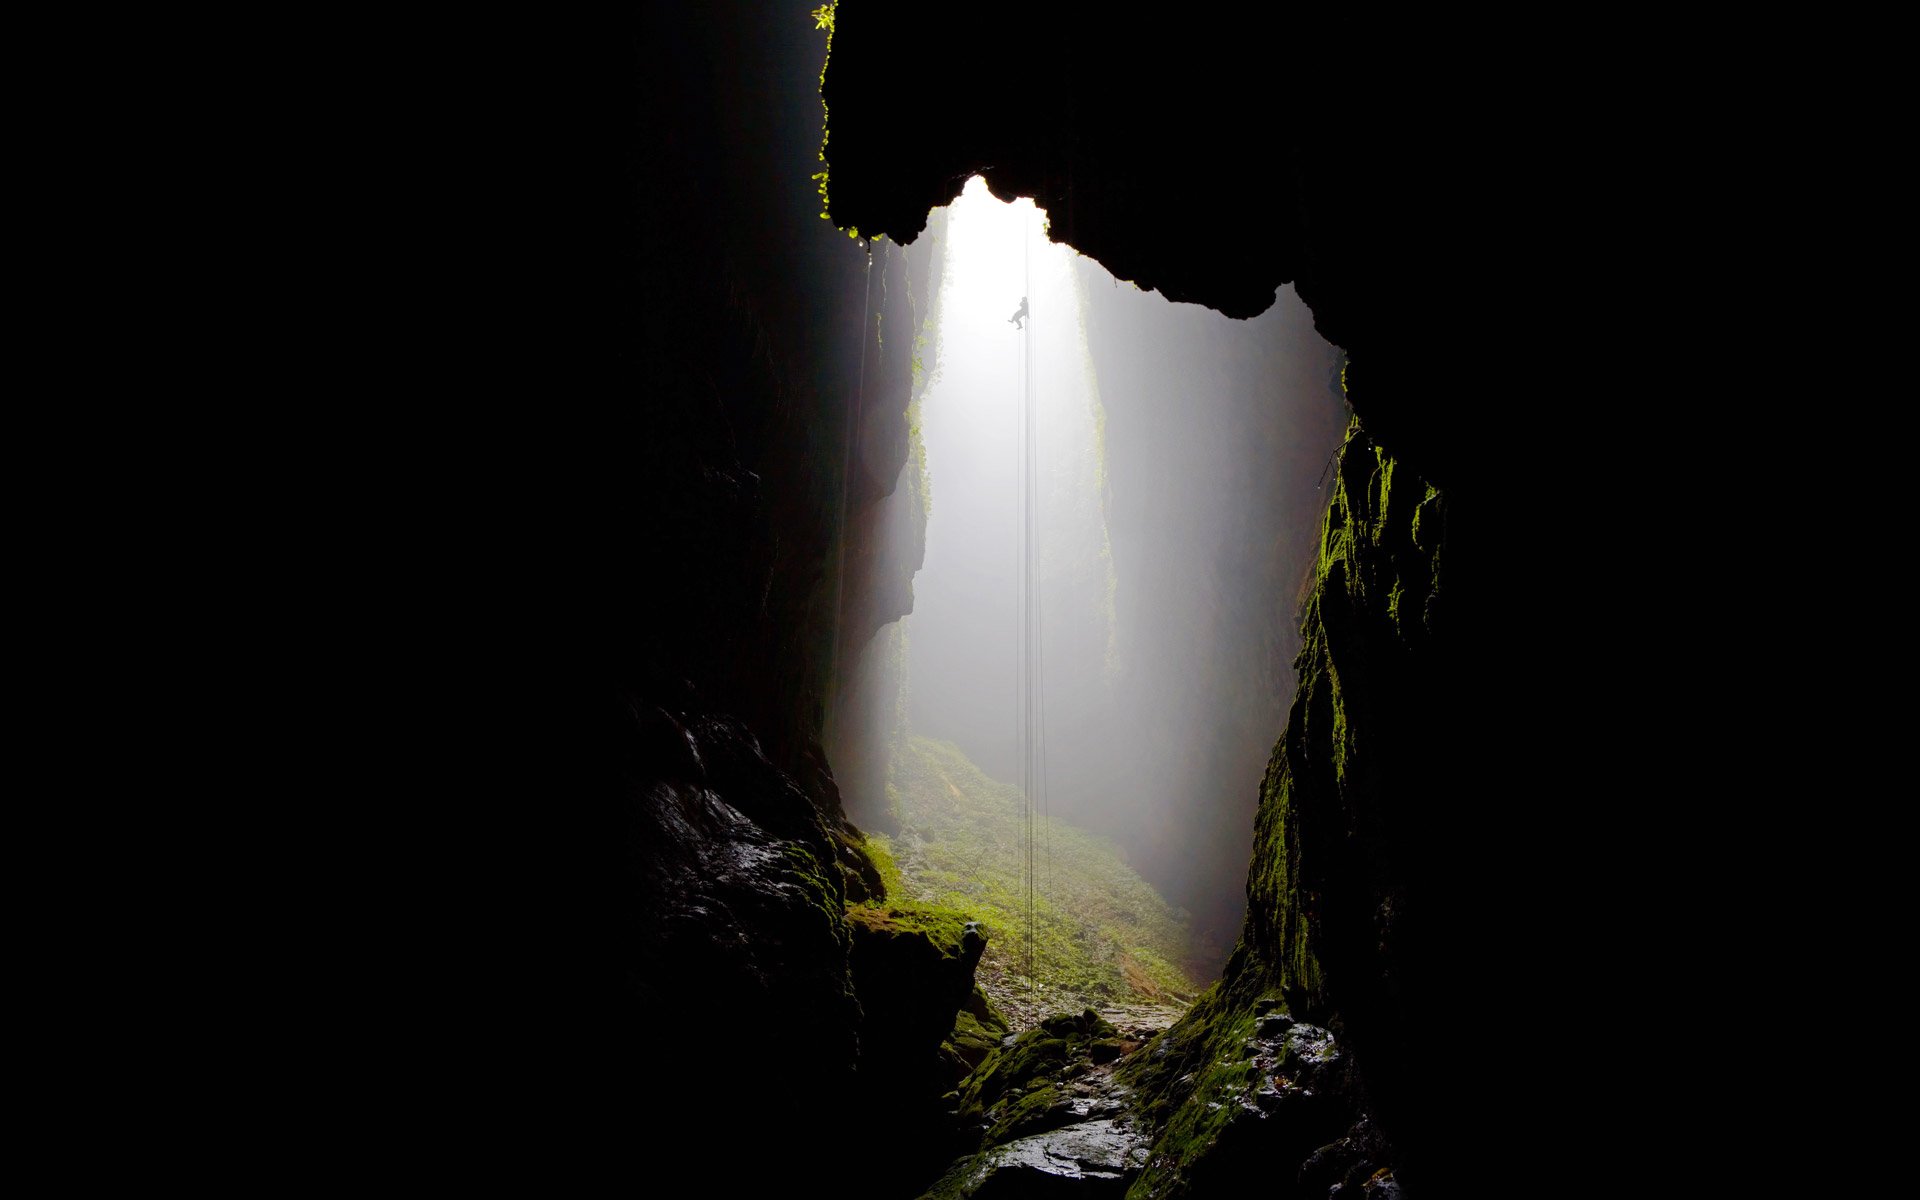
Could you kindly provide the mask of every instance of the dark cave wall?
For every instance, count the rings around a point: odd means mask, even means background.
[[[924,550],[926,512],[917,467],[909,471],[912,452],[907,409],[916,389],[915,363],[922,353],[919,339],[938,290],[940,257],[933,238],[923,238],[910,248],[883,241],[875,246],[869,304],[872,322],[862,390],[874,403],[863,415],[853,450],[854,500],[843,602],[841,658],[853,656],[885,625],[912,611],[912,574],[918,569]]]
[[[1542,219],[1520,205],[1555,181],[1511,106],[1532,66],[1474,70],[1487,56],[1466,21],[1436,13],[1403,18],[1385,32],[1358,14],[1292,5],[1185,13],[1127,22],[1081,2],[1028,5],[1014,27],[869,0],[848,0],[837,7],[835,54],[822,86],[830,113],[830,201],[835,222],[905,241],[976,172],[1004,199],[1028,195],[1050,213],[1053,233],[1122,279],[1241,318],[1266,310],[1278,286],[1292,282],[1326,338],[1351,353],[1353,406],[1419,467],[1440,480],[1498,460],[1498,435],[1518,398],[1491,391],[1473,406],[1425,404],[1420,389],[1433,378],[1484,374],[1483,339],[1454,337],[1461,317],[1498,311],[1509,297],[1533,290],[1524,258],[1493,249],[1526,237]]]
[[[530,414],[502,431],[525,468],[493,483],[515,491],[502,535],[526,546],[515,620],[543,630],[535,681],[516,690],[552,743],[525,774],[495,780],[528,867],[514,871],[513,937],[538,967],[510,982],[507,1023],[526,1052],[499,1072],[500,1110],[517,1114],[511,1145],[568,1147],[535,1176],[646,1176],[659,1149],[716,1154],[747,1126],[755,1152],[728,1164],[730,1195],[773,1189],[796,1158],[833,1136],[838,1115],[897,1067],[862,1051],[862,988],[843,907],[878,890],[822,747],[837,661],[835,635],[855,646],[911,603],[912,545],[886,536],[899,521],[914,329],[930,275],[925,248],[863,247],[821,219],[812,180],[821,131],[817,81],[825,37],[799,9],[790,23],[768,22],[760,5],[660,5],[595,24],[593,38],[566,40],[564,114],[539,130],[549,172],[518,182],[532,198],[518,217],[548,240],[525,270],[527,294],[545,298],[534,321],[499,338],[501,376],[487,382]],[[744,1101],[739,1126],[716,1118]]]
[[[446,640],[448,663],[402,697],[421,710],[472,691],[486,737],[460,736],[454,784],[441,757],[405,780],[409,793],[434,793],[435,849],[479,817],[493,837],[397,957],[463,932],[431,1012],[382,1031],[413,1057],[415,1034],[445,1046],[434,1088],[457,1163],[488,1179],[517,1164],[529,1181],[647,1177],[656,1149],[684,1133],[691,1156],[720,1142],[742,1191],[818,1160],[833,1100],[858,1087],[838,1066],[851,1016],[830,921],[809,916],[851,878],[820,866],[821,837],[837,856],[829,781],[815,751],[832,655],[831,589],[846,397],[857,390],[865,256],[817,215],[819,37],[799,11],[790,30],[757,5],[651,3],[597,17],[517,23],[395,155],[410,158],[473,96],[491,102],[444,156],[460,191],[381,223],[398,260],[414,261],[422,228],[443,233],[421,288],[389,299],[395,324],[427,342],[405,375],[380,362],[362,376],[401,413],[371,421],[408,523],[391,557],[433,577],[427,600],[393,618],[405,643]],[[1627,439],[1616,411],[1711,399],[1708,358],[1636,392],[1608,368],[1644,329],[1544,276],[1592,281],[1607,299],[1665,274],[1633,236],[1679,177],[1620,165],[1639,147],[1585,120],[1623,85],[1566,68],[1571,38],[1509,54],[1503,31],[1458,27],[1456,13],[1417,14],[1388,29],[1278,10],[1208,22],[1199,10],[1130,25],[1090,6],[1030,6],[1017,39],[973,15],[848,0],[836,36],[832,202],[836,220],[906,237],[974,171],[1053,210],[1056,233],[1141,285],[1233,312],[1253,312],[1292,277],[1329,338],[1352,352],[1352,399],[1370,438],[1446,493],[1450,640],[1469,657],[1443,675],[1448,699],[1429,708],[1456,736],[1432,756],[1420,796],[1439,800],[1442,899],[1407,884],[1395,934],[1408,968],[1379,985],[1367,947],[1316,955],[1335,1019],[1351,986],[1356,1053],[1380,1060],[1411,1027],[1462,1049],[1446,1104],[1435,1101],[1430,1049],[1365,1067],[1403,1127],[1431,1117],[1474,1147],[1493,1137],[1516,1179],[1529,1141],[1562,1148],[1592,1072],[1573,1069],[1572,1029],[1609,1028],[1611,963],[1638,980],[1662,977],[1655,925],[1629,909],[1600,937],[1579,896],[1641,861],[1637,819],[1595,829],[1585,817],[1664,784],[1617,716],[1646,713],[1664,731],[1717,663],[1595,632],[1595,609],[1681,614],[1712,632],[1686,598],[1710,568],[1623,553],[1650,525],[1603,529],[1591,510],[1611,489],[1593,464]],[[721,936],[709,965],[660,946],[676,936],[654,896],[711,932],[757,928],[777,936]],[[1656,807],[1663,829],[1718,768],[1704,756]],[[1653,704],[1601,703],[1608,681],[1632,676]],[[819,1088],[784,1087],[789,1043]],[[726,874],[764,851],[783,860],[756,879]],[[417,1120],[411,1089],[388,1099],[402,1128]],[[433,290],[450,294],[446,311],[418,311]],[[1354,895],[1397,894],[1387,877]],[[658,827],[692,830],[669,847]]]
[[[1473,910],[1456,904],[1466,890],[1449,875],[1472,848],[1460,842],[1444,785],[1455,739],[1472,732],[1455,707],[1458,658],[1468,656],[1448,618],[1458,598],[1445,569],[1447,497],[1380,450],[1356,423],[1350,430],[1322,531],[1314,587],[1303,616],[1298,690],[1262,785],[1246,934],[1266,977],[1298,1012],[1336,1023],[1365,1065],[1372,1109],[1399,1144],[1413,1179],[1459,1177],[1432,1165],[1433,1155],[1458,1155],[1460,1130],[1443,1116],[1452,1072],[1443,1044],[1428,1033],[1431,1014],[1406,1001],[1459,994],[1474,983],[1473,952],[1482,935],[1469,924],[1440,933],[1431,923]]]
[[[936,215],[931,232],[906,249],[882,241],[876,253],[889,268],[874,281],[881,294],[875,332],[876,386],[883,397],[907,396],[907,403],[878,413],[869,442],[858,448],[873,500],[861,509],[851,544],[838,663],[825,742],[839,777],[846,808],[866,828],[890,832],[895,818],[886,791],[892,749],[905,735],[903,629],[893,623],[913,609],[913,575],[923,563],[930,498],[923,451],[911,426],[911,415],[934,374],[934,330],[944,257],[938,242],[945,214]],[[878,480],[891,479],[884,491]]]

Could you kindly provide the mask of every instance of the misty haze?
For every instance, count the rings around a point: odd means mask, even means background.
[[[970,767],[1005,788],[1008,810],[1032,798],[1037,826],[1033,905],[1075,949],[1039,953],[1038,986],[1060,988],[1089,940],[1121,995],[1168,1000],[1217,971],[1239,928],[1260,778],[1293,691],[1298,609],[1326,496],[1316,487],[1347,419],[1338,383],[1340,359],[1288,288],[1264,316],[1244,322],[1118,283],[1098,264],[1047,238],[1044,215],[1028,200],[1000,203],[977,176],[930,225],[938,295],[921,324],[912,410],[918,444],[901,484],[926,490],[925,556],[913,580],[913,611],[866,647],[850,685],[839,739],[889,764],[867,789],[843,772],[849,814],[865,828],[896,835],[892,847],[909,892],[980,909],[986,894],[957,878],[956,859],[978,868],[982,851],[961,843],[996,836],[980,825],[930,817],[922,788],[953,800],[966,792],[953,775]],[[1076,886],[1060,880],[1049,834],[1080,830],[1118,850],[1105,872],[1137,872],[1159,896],[1113,908],[1149,907],[1157,936],[1079,930],[1058,902]],[[1024,930],[992,942],[980,973],[990,985],[1023,954]],[[1031,506],[1025,502],[1023,414],[1032,405]],[[1031,516],[1032,610],[1022,589],[1023,529]],[[1024,639],[1022,614],[1030,610],[1037,637]]]

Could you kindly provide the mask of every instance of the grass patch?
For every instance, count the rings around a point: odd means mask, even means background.
[[[986,776],[953,744],[912,736],[894,753],[892,791],[898,796],[899,837],[870,836],[867,847],[888,886],[887,908],[894,911],[961,914],[980,923],[989,940],[979,973],[989,986],[1026,986],[1026,847],[1021,790]],[[1172,907],[1128,866],[1115,843],[1063,822],[1051,820],[1038,823],[1039,884],[1035,898],[1033,972],[1051,1011],[1138,1000],[1182,1002],[1198,989],[1181,965],[1188,953],[1187,914]]]

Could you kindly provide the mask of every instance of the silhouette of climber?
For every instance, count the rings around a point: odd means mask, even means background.
[[[1009,319],[1009,323],[1015,324],[1018,329],[1025,329],[1022,320],[1029,316],[1028,303],[1027,297],[1023,296],[1018,309]]]

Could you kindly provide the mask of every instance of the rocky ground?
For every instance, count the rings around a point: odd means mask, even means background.
[[[1189,1004],[1173,999],[1158,1001],[1138,996],[1122,1002],[1051,989],[1040,983],[1029,990],[1024,977],[1001,971],[983,962],[976,974],[976,981],[1015,1033],[1035,1028],[1048,1016],[1091,1008],[1120,1029],[1136,1033],[1142,1041],[1170,1027],[1188,1010]]]
[[[1231,1194],[1240,1184],[1259,1178],[1277,1196],[1326,1196],[1349,1200],[1392,1200],[1399,1188],[1368,1118],[1355,1106],[1346,1056],[1329,1030],[1293,1020],[1275,1005],[1260,1014],[1246,1036],[1200,1070],[1183,1069],[1179,1041],[1158,1036],[1179,1010],[1157,1005],[1135,1005],[1046,1017],[1024,1033],[1011,1034],[968,1076],[958,1096],[958,1117],[980,1148],[953,1164],[924,1200],[1020,1200],[1025,1197],[1152,1195]],[[1172,1088],[1199,1102],[1209,1115],[1198,1127],[1137,1090],[1143,1082],[1152,1089],[1156,1065],[1179,1071]]]
[[[929,1200],[1052,1194],[1063,1189],[1088,1196],[1121,1195],[1145,1165],[1152,1140],[1135,1115],[1129,1089],[1114,1079],[1113,1066],[1158,1032],[1135,1021],[1119,1026],[1089,1008],[1078,1015],[1052,1015],[1025,1032],[1011,1035],[967,1080],[959,1097],[959,1117],[981,1149],[956,1163],[928,1194]]]

